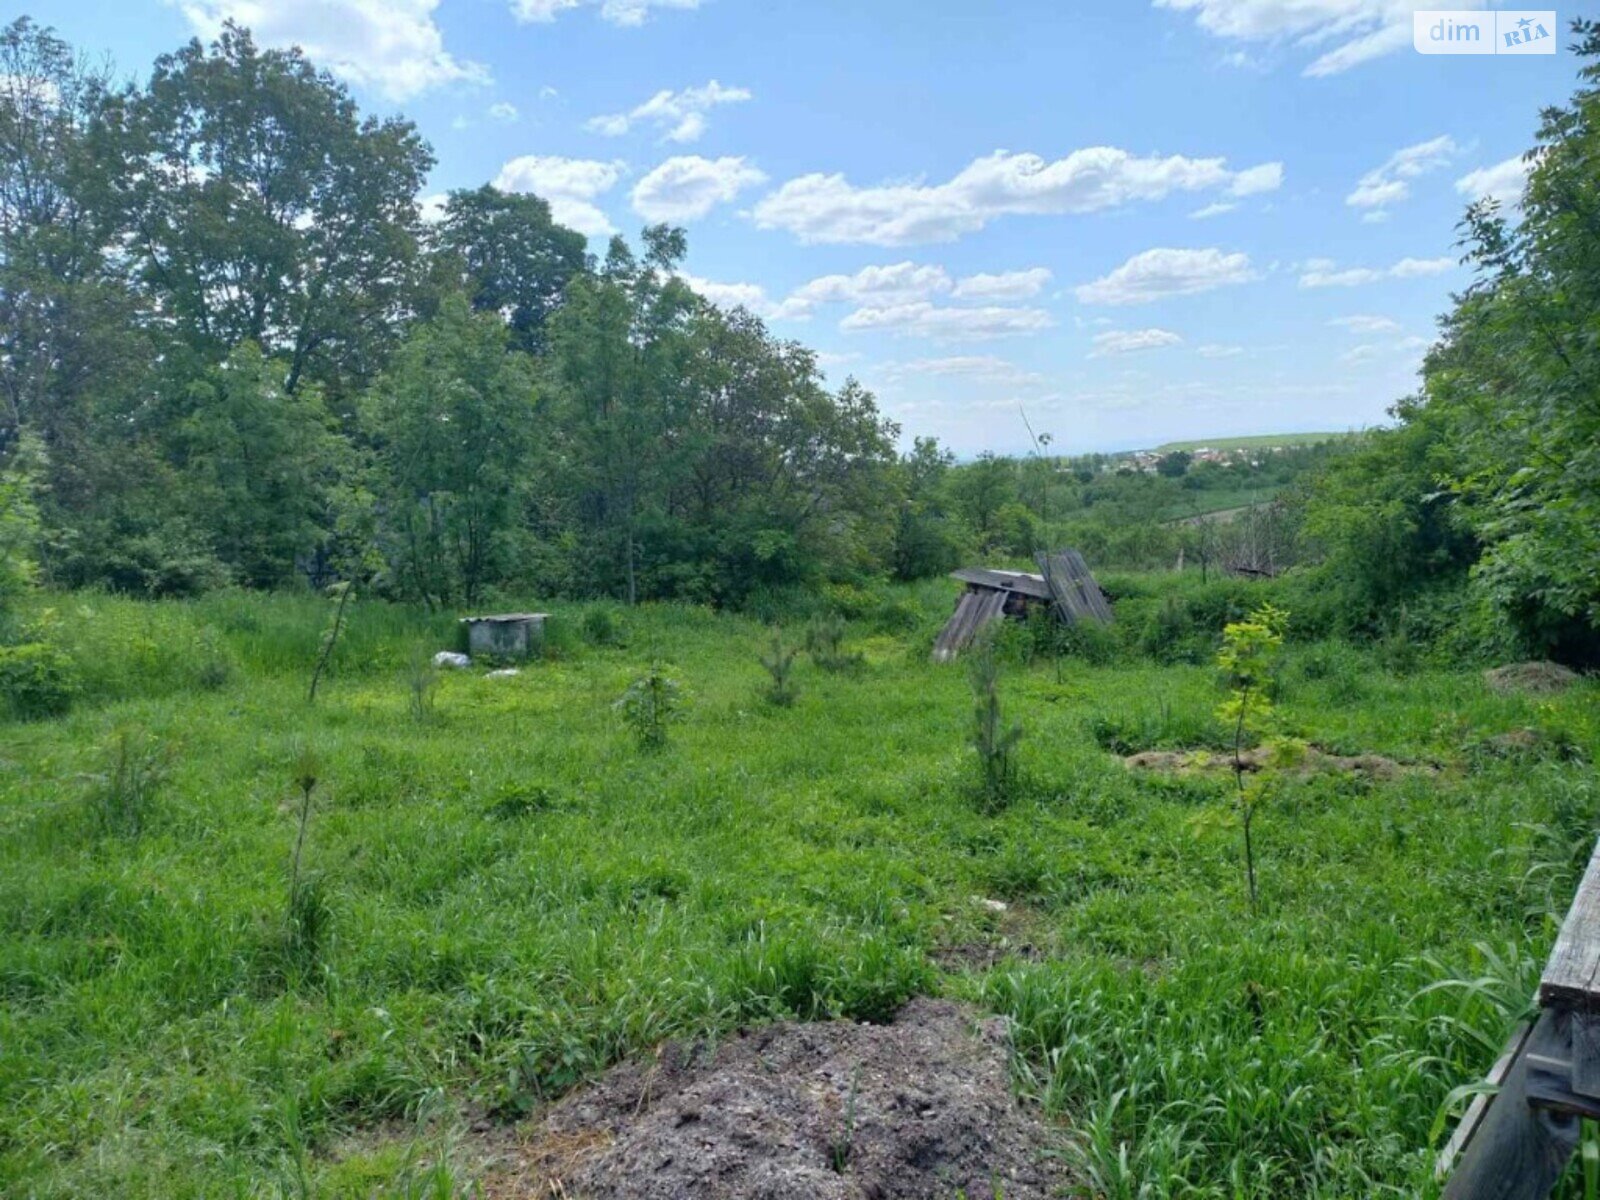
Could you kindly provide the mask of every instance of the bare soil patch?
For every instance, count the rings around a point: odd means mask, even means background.
[[[1016,1102],[1008,1080],[1008,1039],[1004,1019],[986,1019],[951,1001],[919,999],[908,1004],[888,1026],[847,1022],[782,1023],[743,1034],[719,1045],[668,1043],[647,1060],[626,1063],[559,1102],[527,1129],[503,1168],[485,1182],[488,1197],[568,1197],[574,1200],[937,1200],[1041,1199],[1059,1194],[1070,1178],[1051,1150],[1060,1146],[1060,1133]]]

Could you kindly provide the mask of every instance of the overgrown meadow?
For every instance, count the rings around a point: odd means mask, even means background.
[[[1003,717],[1024,729],[1002,796],[986,795],[972,744],[974,701],[966,668],[927,662],[953,584],[848,595],[842,641],[814,636],[775,697],[773,624],[682,606],[556,606],[545,657],[514,677],[430,670],[428,656],[455,645],[454,617],[357,599],[313,705],[305,693],[332,610],[325,599],[224,593],[191,602],[145,603],[85,593],[33,598],[27,620],[70,659],[77,686],[67,714],[6,722],[0,763],[0,1193],[17,1197],[456,1196],[494,1184],[485,1147],[502,1129],[609,1064],[661,1042],[783,1018],[883,1020],[914,993],[950,994],[1016,1018],[1016,1087],[1055,1116],[1087,1195],[1118,1197],[1426,1196],[1456,1089],[1481,1078],[1532,989],[1595,834],[1599,732],[1593,683],[1552,698],[1494,695],[1474,665],[1292,638],[1275,682],[1274,705],[1285,730],[1331,753],[1391,755],[1397,778],[1286,774],[1254,820],[1260,908],[1252,917],[1226,772],[1134,773],[1121,758],[1148,749],[1227,749],[1215,650],[1223,616],[1242,616],[1249,589],[1151,576],[1112,581],[1122,600],[1114,634],[1076,639],[1058,656],[1025,626],[1008,628],[997,649]],[[653,749],[619,699],[653,669],[674,687]],[[804,645],[810,614],[772,608],[788,649]]]

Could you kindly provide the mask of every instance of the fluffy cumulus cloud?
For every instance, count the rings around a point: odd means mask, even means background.
[[[487,110],[488,117],[492,120],[503,123],[515,123],[519,118],[519,111],[513,103],[503,101],[492,104]]]
[[[1081,214],[1165,197],[1173,193],[1218,190],[1234,197],[1274,190],[1282,184],[1282,164],[1270,163],[1240,171],[1229,170],[1223,158],[1141,157],[1113,147],[1091,147],[1051,162],[1035,154],[1000,151],[974,161],[944,184],[902,183],[859,187],[840,174],[809,174],[789,181],[757,203],[753,215],[759,228],[787,230],[806,243],[862,243],[888,246],[951,241],[1003,216]]]
[[[662,90],[643,103],[626,112],[595,117],[585,124],[588,129],[606,136],[622,136],[638,125],[649,125],[661,130],[665,140],[680,143],[694,142],[705,132],[709,113],[714,107],[750,101],[752,94],[747,89],[723,86],[715,79],[703,86],[687,88],[680,91]]]
[[[742,307],[764,320],[804,320],[810,316],[810,306],[792,298],[775,302],[762,285],[751,283],[727,283],[714,281],[682,272],[679,276],[699,295],[722,308]]]
[[[299,45],[310,59],[354,86],[376,90],[390,100],[401,101],[443,84],[488,84],[491,75],[483,65],[458,59],[445,49],[441,31],[432,18],[439,0],[183,0],[179,7],[196,34],[207,40],[218,36],[225,21],[232,20],[250,29],[259,44],[277,47]]]
[[[554,220],[589,236],[608,236],[616,229],[595,201],[616,186],[627,169],[623,163],[548,156],[526,155],[507,161],[493,181],[495,187],[503,191],[535,194],[549,202]]]
[[[1181,336],[1171,331],[1158,328],[1147,328],[1139,330],[1110,330],[1097,335],[1092,339],[1091,357],[1105,357],[1121,355],[1162,348],[1180,344],[1183,340]]]
[[[979,340],[1036,333],[1051,328],[1055,322],[1048,312],[1037,308],[996,306],[958,307],[940,306],[926,300],[905,304],[865,307],[850,314],[840,324],[841,329],[850,332],[879,332],[902,336],[933,338],[952,341]]]
[[[549,23],[565,12],[586,7],[597,8],[602,18],[612,24],[628,27],[640,26],[648,20],[655,9],[693,10],[700,7],[702,0],[512,0],[511,9],[514,16],[521,21],[531,23]]]
[[[1372,221],[1386,219],[1388,207],[1410,198],[1412,180],[1448,165],[1460,149],[1451,137],[1445,135],[1395,151],[1382,165],[1363,176],[1345,200],[1348,206],[1363,210],[1365,220]]]
[[[905,303],[950,292],[955,285],[943,267],[906,262],[887,265],[871,265],[849,275],[837,274],[816,278],[795,290],[795,297],[809,303],[842,303],[888,305]]]
[[[668,159],[640,179],[630,194],[634,210],[650,222],[683,222],[703,218],[718,204],[732,202],[743,190],[766,182],[766,176],[741,157],[723,157],[713,160],[698,156],[681,156]]]
[[[1168,297],[1195,294],[1255,280],[1258,276],[1247,255],[1241,252],[1228,253],[1216,248],[1198,249],[1156,248],[1137,254],[1102,278],[1076,287],[1075,294],[1080,303],[1117,306],[1147,303]]]
[[[1012,302],[1028,299],[1038,295],[1051,282],[1053,275],[1049,269],[1041,268],[995,273],[980,273],[963,279],[954,287],[953,296],[958,299]]]
[[[1299,285],[1303,288],[1356,287],[1375,283],[1390,279],[1412,279],[1439,275],[1458,265],[1454,257],[1444,256],[1430,259],[1407,257],[1386,268],[1358,267],[1342,268],[1331,259],[1311,259],[1302,264]]]
[[[1470,200],[1489,199],[1497,201],[1503,209],[1519,205],[1528,173],[1534,164],[1520,155],[1491,166],[1475,169],[1456,181],[1455,187],[1458,193]]]
[[[1412,0],[1154,0],[1155,7],[1192,13],[1200,27],[1212,35],[1237,43],[1309,48],[1317,55],[1304,69],[1308,76],[1332,75],[1412,45],[1412,13],[1419,6]],[[1483,8],[1486,0],[1461,0],[1457,8]]]

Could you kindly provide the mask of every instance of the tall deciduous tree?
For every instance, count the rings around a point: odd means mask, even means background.
[[[435,604],[459,598],[473,603],[507,568],[506,558],[517,535],[536,429],[535,390],[526,358],[507,351],[507,332],[498,315],[472,313],[464,297],[449,297],[432,320],[415,328],[367,399],[367,416],[375,438],[386,489],[380,503],[384,542],[399,592]]]
[[[148,90],[136,107],[145,160],[134,187],[134,248],[143,277],[182,336],[219,361],[245,340],[286,362],[286,386],[292,393],[308,376],[334,385],[355,384],[374,375],[398,334],[410,297],[420,230],[416,194],[434,159],[409,121],[362,119],[345,89],[295,51],[259,50],[246,31],[230,23],[209,49],[197,40],[157,61]]]

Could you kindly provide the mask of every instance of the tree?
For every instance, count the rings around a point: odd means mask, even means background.
[[[479,599],[486,584],[502,576],[518,527],[536,413],[533,379],[524,356],[507,351],[507,330],[497,315],[472,313],[464,297],[447,298],[434,319],[415,328],[367,399],[367,418],[383,470],[382,535],[395,586],[399,593],[434,604],[460,597],[470,603]]]
[[[1185,476],[1193,460],[1193,455],[1186,451],[1174,451],[1162,456],[1157,462],[1156,467],[1158,474],[1166,478],[1176,479]]]
[[[508,194],[486,185],[475,190],[456,190],[449,195],[434,241],[440,253],[454,261],[457,286],[465,288],[475,310],[502,313],[512,331],[512,344],[528,352],[543,350],[546,322],[559,304],[570,281],[587,267],[586,240],[582,234],[554,223],[547,202],[535,196]]]
[[[299,50],[259,50],[247,31],[230,22],[208,50],[197,40],[157,60],[149,87],[133,108],[147,164],[132,190],[133,250],[142,279],[182,337],[215,362],[247,340],[286,362],[285,388],[292,393],[307,376],[336,387],[356,386],[376,373],[396,337],[411,292],[420,224],[415,196],[434,158],[406,120],[361,118],[346,89],[311,65]]]

